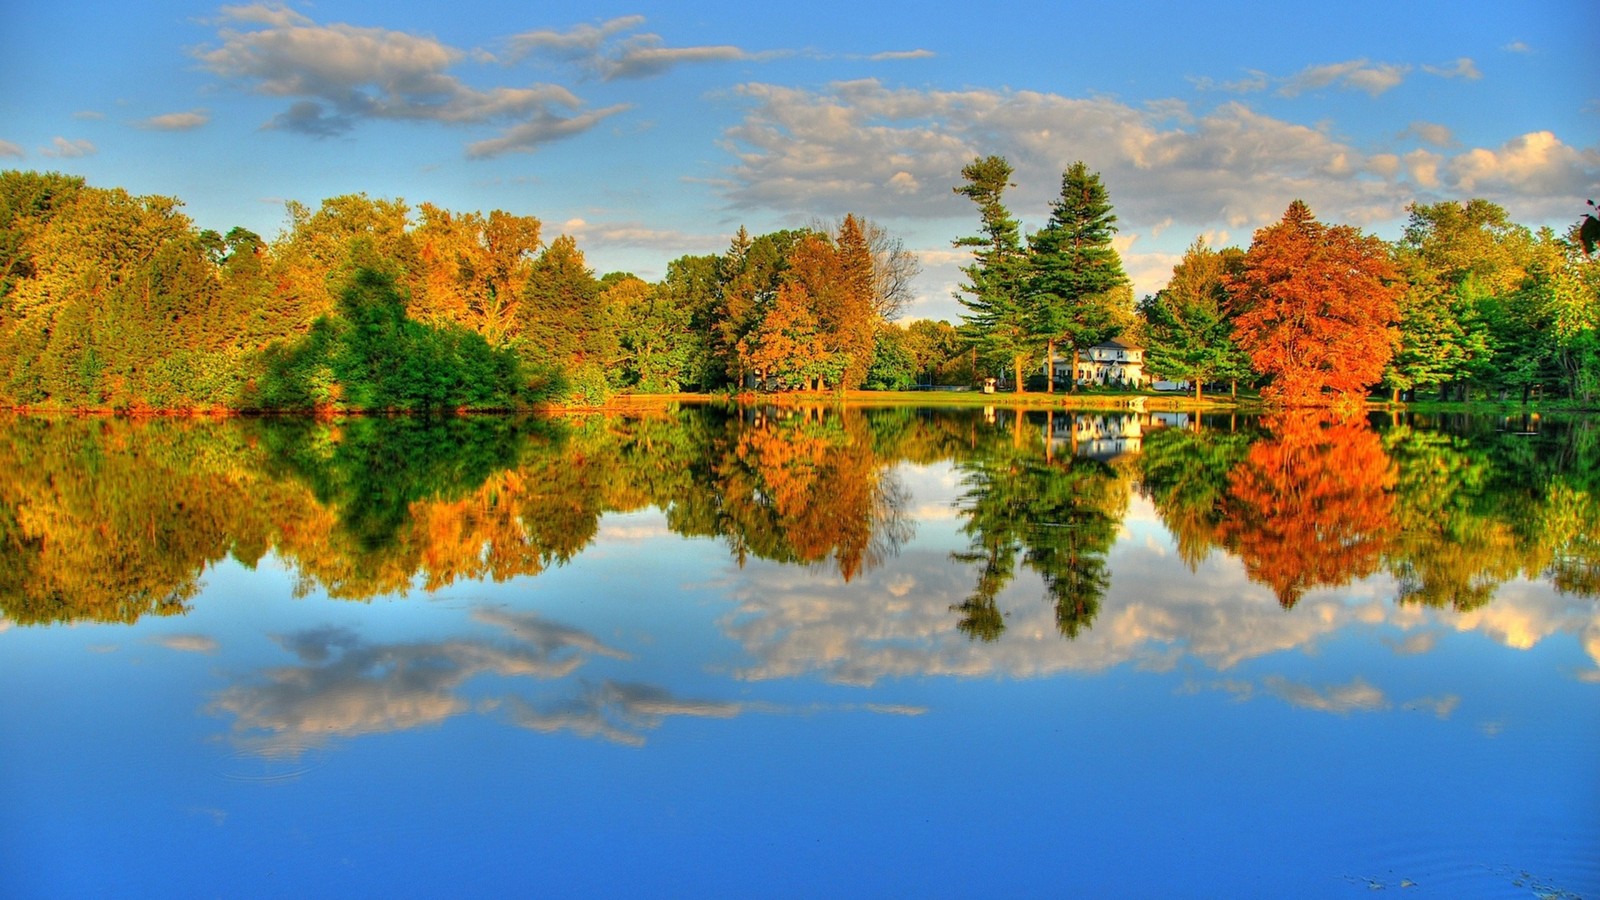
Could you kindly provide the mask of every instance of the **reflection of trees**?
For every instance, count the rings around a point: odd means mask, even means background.
[[[1154,430],[1145,437],[1139,466],[1141,491],[1152,500],[1164,524],[1173,536],[1181,559],[1194,571],[1219,541],[1217,530],[1223,516],[1224,502],[1228,492],[1230,474],[1260,434],[1217,429],[1165,428]]]
[[[1095,460],[1054,456],[1039,422],[1001,410],[997,426],[978,410],[808,408],[753,410],[700,407],[643,414],[543,421],[503,418],[192,421],[12,417],[0,422],[0,614],[20,624],[87,619],[122,622],[185,610],[207,567],[229,557],[251,567],[271,552],[294,567],[303,590],[356,599],[473,579],[529,576],[572,559],[594,540],[603,514],[657,507],[674,533],[725,540],[735,556],[829,567],[851,581],[899,551],[912,533],[909,498],[893,472],[896,462],[955,460],[967,483],[961,509],[970,546],[956,557],[977,570],[973,592],[957,607],[968,634],[992,641],[1006,626],[996,600],[1022,565],[1040,575],[1064,635],[1088,626],[1107,587],[1106,556],[1128,498],[1119,474]],[[1467,609],[1490,601],[1499,585],[1515,577],[1547,577],[1562,591],[1592,596],[1600,590],[1600,441],[1591,423],[1436,422],[1412,418],[1373,432],[1365,424],[1288,416],[1272,420],[1270,438],[1220,429],[1152,429],[1145,435],[1138,479],[1192,567],[1216,546],[1242,557],[1250,573],[1291,603],[1310,586],[1342,583],[1385,566],[1399,581],[1401,600]]]
[[[987,439],[970,460],[962,462],[964,492],[960,504],[971,547],[953,555],[956,560],[978,566],[978,577],[972,595],[952,609],[962,614],[958,627],[973,638],[995,641],[1006,628],[996,599],[1015,574],[1019,552],[1022,564],[1042,576],[1048,601],[1055,607],[1058,630],[1070,639],[1092,623],[1111,580],[1106,558],[1126,510],[1128,498],[1126,483],[1107,465],[1088,458],[1047,459],[1040,429],[1019,428],[1025,420],[1017,416],[1008,440]]]
[[[727,420],[728,429],[712,439],[704,464],[706,481],[689,489],[699,495],[668,512],[673,529],[692,534],[716,534],[727,540],[742,563],[747,554],[782,562],[813,564],[829,560],[846,581],[893,555],[910,536],[913,525],[906,515],[908,498],[876,447],[865,415],[859,410],[808,407],[797,410],[750,411]]]
[[[207,426],[191,422],[19,418],[0,421],[0,614],[22,623],[91,619],[130,623],[143,615],[180,613],[196,592],[198,574],[205,565],[231,554],[252,564],[270,542],[262,516],[253,514],[259,503],[281,503],[281,494],[257,497],[249,480],[227,466],[228,458],[255,456],[235,429],[214,436]]]
[[[1373,574],[1393,536],[1396,470],[1375,433],[1362,419],[1333,417],[1320,411],[1302,410],[1276,414],[1265,422],[1271,436],[1252,445],[1243,461],[1231,471],[1218,532],[1222,543],[1241,558],[1251,579],[1271,586],[1284,606],[1291,607],[1310,587],[1339,585]]]

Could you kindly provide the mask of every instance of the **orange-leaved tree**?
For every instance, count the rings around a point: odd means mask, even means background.
[[[1404,286],[1385,243],[1350,226],[1328,226],[1316,220],[1305,203],[1295,200],[1279,223],[1256,231],[1241,274],[1228,279],[1228,288],[1236,306],[1245,310],[1235,321],[1235,340],[1248,353],[1256,370],[1272,379],[1262,396],[1283,405],[1319,405],[1345,398],[1358,398],[1380,380],[1397,341],[1398,297]]]

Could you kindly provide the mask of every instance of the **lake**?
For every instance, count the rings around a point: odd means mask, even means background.
[[[1600,421],[1544,417],[1121,414],[969,409],[697,406],[625,415],[540,419],[163,420],[0,418],[0,894],[8,897],[909,896],[1357,897],[1382,889],[1417,897],[1600,897]]]

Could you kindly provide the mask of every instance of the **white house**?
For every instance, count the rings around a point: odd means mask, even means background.
[[[1113,339],[1079,351],[1077,379],[1079,384],[1123,384],[1131,386],[1140,386],[1147,382],[1143,371],[1143,348],[1133,346],[1117,339]],[[1052,374],[1055,381],[1067,382],[1072,360],[1070,351],[1064,355],[1058,352],[1052,363]]]

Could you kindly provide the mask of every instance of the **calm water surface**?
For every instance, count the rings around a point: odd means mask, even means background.
[[[1241,418],[988,411],[697,408],[635,417],[226,423],[0,419],[0,896],[1245,896],[1600,897],[1600,423],[1582,420]]]

